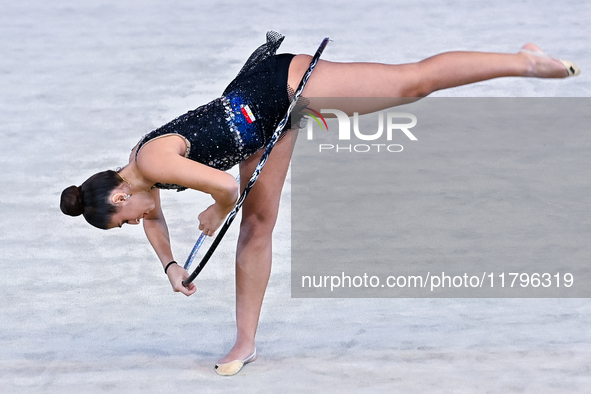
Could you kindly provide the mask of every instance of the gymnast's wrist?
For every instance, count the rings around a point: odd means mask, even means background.
[[[166,265],[164,269],[164,272],[167,276],[167,272],[170,267],[171,266],[176,264],[177,265],[179,264],[175,261],[173,260],[171,261]]]
[[[217,201],[214,204],[214,209],[219,216],[224,217],[228,215],[231,212],[235,205],[235,202],[228,203],[224,203]]]

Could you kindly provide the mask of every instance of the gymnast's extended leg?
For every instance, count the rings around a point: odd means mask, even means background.
[[[565,65],[556,59],[530,53],[535,52],[543,53],[535,44],[525,44],[520,52],[513,54],[478,52],[450,52],[439,54],[416,63],[393,65],[377,63],[338,63],[320,60],[304,91],[304,96],[311,99],[310,107],[317,110],[328,104],[324,100],[316,101],[312,98],[365,97],[383,97],[391,100],[370,100],[366,103],[361,101],[355,103],[355,108],[338,108],[352,115],[352,112],[367,113],[391,107],[424,97],[438,90],[450,88],[500,77],[564,78],[569,75]],[[294,58],[290,67],[290,72],[300,76],[304,73],[310,60],[309,55],[299,55]]]

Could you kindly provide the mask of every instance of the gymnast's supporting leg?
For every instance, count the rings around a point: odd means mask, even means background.
[[[255,347],[255,337],[263,299],[271,271],[272,245],[272,235],[277,217],[282,189],[288,169],[292,151],[291,132],[288,133],[274,147],[263,170],[245,202],[242,208],[242,218],[236,256],[236,310],[237,332],[236,343],[227,355],[219,361],[220,365],[234,360],[242,360],[251,355]],[[263,149],[240,164],[241,189],[244,189],[259,161],[263,151]]]

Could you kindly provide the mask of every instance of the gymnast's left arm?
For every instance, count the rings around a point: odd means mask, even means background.
[[[200,229],[207,235],[213,235],[233,208],[239,196],[239,186],[232,175],[181,156],[176,145],[165,146],[152,143],[143,147],[138,158],[138,164],[145,177],[155,183],[170,183],[180,185],[209,194],[216,202],[199,215]]]
[[[162,265],[163,269],[173,260],[172,250],[171,249],[168,228],[161,208],[159,190],[155,188],[150,191],[155,202],[155,207],[143,220],[143,224],[144,230],[149,241],[158,256]],[[192,283],[187,287],[182,286],[182,281],[188,277],[188,272],[177,264],[171,264],[166,271],[169,280],[175,292],[180,292],[188,296],[192,295],[196,290],[196,286]]]

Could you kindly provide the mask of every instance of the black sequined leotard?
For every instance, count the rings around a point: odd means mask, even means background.
[[[289,54],[275,55],[284,37],[274,32],[267,32],[267,41],[252,54],[237,76],[224,91],[222,97],[183,115],[144,136],[137,146],[136,155],[144,144],[163,135],[177,134],[185,138],[187,149],[185,157],[220,170],[227,170],[244,160],[267,144],[277,125],[286,112],[289,105],[287,78],[289,64],[294,55]],[[184,186],[169,184],[155,184],[157,188],[183,190]]]

